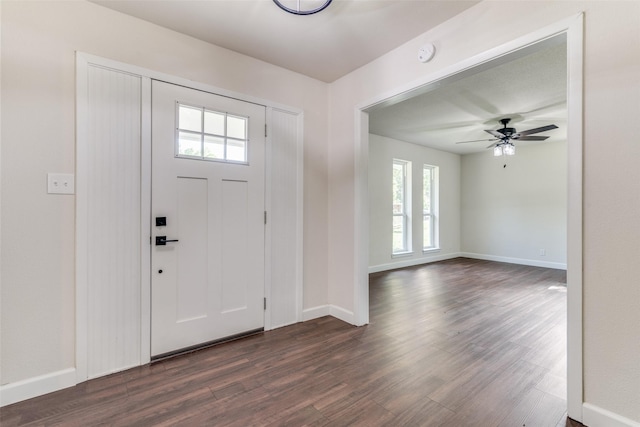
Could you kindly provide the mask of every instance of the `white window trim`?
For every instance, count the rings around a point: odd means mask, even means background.
[[[412,251],[406,251],[404,252],[397,252],[392,254],[391,257],[394,258],[399,258],[412,256],[415,253]]]
[[[393,244],[393,233],[392,236],[392,257],[401,256],[407,256],[412,254],[412,227],[411,204],[411,197],[412,193],[411,188],[411,161],[393,158],[393,166],[398,165],[402,166],[404,174],[403,185],[403,203],[402,208],[403,212],[399,214],[392,213],[392,219],[398,216],[403,217],[403,246],[402,250],[394,251]]]
[[[423,253],[428,253],[440,251],[439,240],[439,167],[434,165],[423,164],[423,178],[425,169],[429,169],[431,171],[430,175],[431,179],[430,185],[431,191],[430,190],[431,199],[430,204],[431,208],[430,213],[426,214],[424,212],[424,207],[422,210],[422,223],[424,228],[424,218],[429,215],[430,219],[431,233],[433,245],[428,247],[424,246],[424,229],[422,236],[423,236],[422,249]],[[424,189],[423,187],[422,196],[424,198]],[[424,205],[424,200],[423,201],[423,207]]]

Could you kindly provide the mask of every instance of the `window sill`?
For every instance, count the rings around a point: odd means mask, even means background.
[[[439,247],[435,248],[423,249],[423,254],[435,253],[440,252],[441,249]]]
[[[406,251],[408,252],[402,252],[394,253],[390,256],[393,258],[398,258],[412,256],[414,252],[410,251]]]

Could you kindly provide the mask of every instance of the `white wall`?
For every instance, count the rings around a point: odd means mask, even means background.
[[[506,157],[495,158],[490,151],[462,156],[376,135],[369,134],[369,272],[380,271],[463,255],[471,257],[555,268],[566,268],[567,166],[566,142],[518,146],[516,156],[506,158],[507,168],[503,167]],[[423,254],[421,247],[421,204],[413,203],[413,217],[417,218],[412,231],[413,255],[393,258],[391,252],[391,166],[394,158],[412,161],[413,168],[413,201],[421,200],[420,185],[423,164],[440,166],[440,251]],[[546,255],[539,254],[542,248]]]
[[[304,238],[304,308],[327,304],[327,118],[328,86],[324,83],[206,43],[84,1],[1,1],[1,26],[2,196],[1,252],[2,258],[0,384],[13,383],[75,367],[74,196],[46,195],[46,176],[48,172],[74,173],[75,167],[75,51],[81,51],[302,109],[305,113]]]
[[[640,48],[640,2],[617,1],[593,2],[522,1],[502,2],[485,1],[331,84],[329,107],[329,302],[350,312],[355,306],[355,288],[358,278],[354,231],[355,223],[355,154],[360,142],[355,140],[355,112],[385,94],[391,93],[429,75],[581,12],[585,12],[584,87],[584,220],[583,275],[584,297],[584,399],[590,404],[640,423],[640,329],[631,325],[640,325],[640,262],[640,226],[640,170],[637,166],[640,150],[637,136],[640,132]],[[416,61],[416,52],[427,40],[436,44],[436,57],[426,65]]]
[[[305,260],[305,308],[329,303],[350,312],[354,307],[355,266],[354,223],[355,112],[357,107],[420,78],[582,11],[585,11],[584,134],[584,393],[587,403],[640,423],[640,329],[632,326],[640,324],[640,226],[640,171],[638,167],[640,118],[640,38],[640,2],[614,1],[517,1],[509,2],[485,1],[341,79],[328,86],[317,81],[84,2],[1,1],[2,205],[1,380],[3,384],[70,367],[74,365],[74,219],[73,196],[46,196],[45,173],[74,171],[74,50],[78,50],[301,108],[305,111]],[[416,52],[427,40],[436,43],[436,57],[428,64],[417,63]]]
[[[553,143],[541,143],[527,146],[517,145],[517,152],[515,156],[494,157],[490,151],[462,156],[461,243],[462,250],[467,256],[555,268],[566,268],[567,235],[566,230],[567,206],[567,142]],[[540,250],[545,250],[545,255],[541,255]]]
[[[369,261],[370,271],[380,271],[442,259],[458,255],[460,247],[460,156],[414,144],[370,134],[369,139],[370,148],[369,155]],[[391,189],[392,175],[392,163],[394,158],[411,161],[413,178],[412,194],[413,206],[412,213],[414,227],[412,231],[413,243],[413,255],[392,258],[392,235],[391,231],[392,215],[392,193]],[[440,250],[423,254],[422,247],[422,200],[422,176],[424,164],[439,166],[439,236]]]

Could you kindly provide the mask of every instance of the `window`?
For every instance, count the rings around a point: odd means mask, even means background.
[[[411,241],[411,222],[410,218],[411,206],[411,184],[410,180],[411,174],[411,162],[402,160],[394,159],[393,164],[392,184],[393,198],[393,240],[392,254],[410,253]]]
[[[428,165],[424,165],[423,170],[423,251],[433,250],[438,248],[437,217],[437,183],[438,167]]]
[[[211,111],[204,108],[191,106],[178,103],[176,138],[176,157],[180,157],[204,160],[219,161],[239,163],[247,163],[248,139],[248,118],[221,112]]]

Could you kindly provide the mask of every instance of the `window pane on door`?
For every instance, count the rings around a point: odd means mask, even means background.
[[[246,139],[247,127],[247,119],[242,117],[229,116],[227,118],[227,136],[231,138],[240,139]]]
[[[179,105],[179,115],[178,128],[182,130],[187,130],[197,132],[202,132],[202,109],[194,108],[183,105]]]
[[[205,135],[204,138],[204,153],[203,157],[210,159],[225,159],[224,146],[224,138]]]
[[[178,136],[178,154],[182,156],[192,156],[201,157],[202,155],[201,135],[182,131],[179,131]]]
[[[227,159],[231,161],[246,162],[246,141],[242,140],[236,140],[229,139],[227,142]]]
[[[209,111],[205,111],[204,120],[204,132],[208,134],[223,135],[225,134],[225,129],[224,131],[225,123],[225,114]]]

